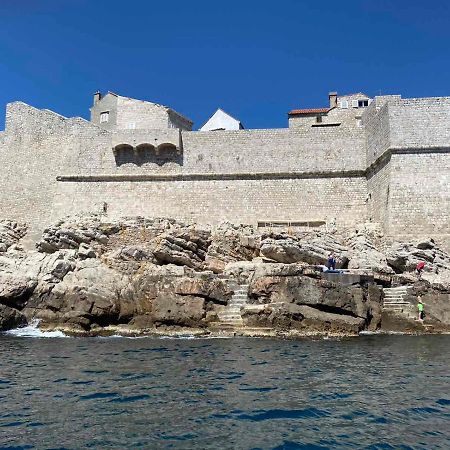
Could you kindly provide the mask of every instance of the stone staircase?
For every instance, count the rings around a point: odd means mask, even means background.
[[[407,286],[398,286],[400,287],[387,288],[383,288],[384,295],[384,299],[382,307],[383,311],[390,311],[400,313],[405,313],[409,315],[414,310],[414,306],[409,302],[405,300],[407,293]]]
[[[222,327],[226,328],[243,327],[243,322],[241,314],[241,307],[247,303],[248,296],[248,292],[249,284],[239,284],[235,290],[232,297],[224,310],[219,313],[218,316],[220,321],[219,323]]]

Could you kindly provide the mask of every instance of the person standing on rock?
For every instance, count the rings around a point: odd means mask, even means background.
[[[418,320],[423,322],[425,314],[424,311],[424,305],[421,299],[421,297],[419,294],[418,299],[418,306],[417,304],[418,312]]]
[[[423,271],[425,266],[425,262],[421,261],[417,264],[416,269],[416,271],[419,279],[420,277],[421,279],[421,275]]]
[[[336,259],[334,253],[330,253],[328,258],[327,265],[327,266],[329,270],[335,270],[336,268]]]

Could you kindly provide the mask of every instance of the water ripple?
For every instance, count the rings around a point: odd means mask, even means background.
[[[286,341],[266,339],[105,339],[39,339],[8,335],[0,336],[0,387],[2,406],[0,413],[0,449],[48,448],[157,449],[301,449],[450,449],[450,400],[448,394],[450,358],[450,336],[366,336],[355,339]]]

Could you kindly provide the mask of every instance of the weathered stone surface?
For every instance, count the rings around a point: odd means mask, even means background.
[[[325,311],[367,318],[368,306],[364,294],[362,286],[342,286],[328,281],[301,276],[293,276],[289,277],[267,277],[259,278],[253,281],[250,287],[250,295],[252,300],[256,303],[270,303],[283,302],[294,303],[300,305],[313,305],[318,309]]]
[[[317,333],[352,334],[356,334],[364,328],[366,323],[364,319],[347,315],[335,314],[319,310],[310,306],[282,303],[277,305],[265,305],[264,309],[257,310],[249,308],[244,310],[243,318],[247,326],[256,327],[270,327],[282,331],[296,330],[303,331],[312,334]]]
[[[85,243],[80,243],[78,250],[78,257],[82,258],[95,258],[96,256],[96,254],[92,247]]]
[[[207,326],[203,319],[206,317],[205,300],[199,297],[185,296],[178,296],[168,293],[160,293],[153,302],[153,310],[152,310],[154,321],[167,325],[174,325],[190,327],[194,327]]]
[[[34,294],[24,310],[25,314],[30,317],[48,320],[47,310],[49,309],[55,313],[54,320],[66,323],[76,323],[83,327],[91,323],[101,324],[107,324],[118,320],[120,310],[119,301],[121,297],[121,291],[126,289],[126,282],[118,273],[102,265],[99,260],[85,260],[78,263],[75,270],[67,274],[62,281],[54,285],[52,289]]]
[[[255,236],[252,227],[238,227],[231,224],[223,224],[211,236],[212,240],[211,244],[208,248],[205,260],[205,268],[217,273],[222,273],[228,263],[239,261],[251,260],[259,254],[260,240],[260,236]]]
[[[7,310],[9,317],[15,317],[15,310],[30,321],[38,317],[45,326],[60,325],[78,330],[93,331],[103,327],[127,325],[134,328],[177,327],[204,328],[220,320],[220,312],[225,310],[235,290],[240,289],[237,299],[242,299],[248,284],[250,300],[243,310],[245,325],[269,327],[278,330],[294,329],[306,333],[355,333],[362,329],[376,330],[387,326],[390,319],[381,311],[382,293],[376,284],[381,278],[373,272],[383,271],[383,284],[412,286],[408,301],[415,302],[419,291],[425,300],[429,323],[439,331],[450,327],[448,307],[450,287],[445,278],[418,281],[412,271],[392,275],[376,239],[364,230],[352,234],[346,239],[317,232],[290,234],[262,234],[248,228],[226,225],[213,229],[182,224],[172,220],[131,218],[105,223],[97,215],[83,218],[68,218],[51,227],[50,238],[39,242],[52,247],[51,252],[21,250],[16,241],[0,254],[0,304],[14,311]],[[432,267],[444,274],[450,258],[433,242],[426,240],[417,244],[398,244],[408,257],[428,257]],[[330,250],[341,256],[341,264],[347,264],[365,269],[349,273],[322,273],[318,264],[325,262]],[[258,256],[260,239],[262,252],[265,245],[272,257]],[[208,255],[220,262],[212,268]],[[5,319],[5,327],[17,322]],[[275,262],[281,260],[299,260],[294,262]]]
[[[4,273],[0,272],[0,303],[14,307],[23,307],[31,295],[37,284],[37,280],[30,278],[23,274],[18,274]]]
[[[447,270],[450,268],[450,256],[439,248],[431,239],[417,244],[398,242],[394,243],[387,250],[386,255],[388,264],[393,267],[397,273],[414,271],[418,263],[422,261],[425,262],[425,272],[437,272],[442,269]]]
[[[278,234],[273,233],[263,236],[260,250],[262,255],[275,261],[282,263],[304,262],[310,264],[326,265],[330,253],[334,253],[336,257],[336,268],[347,266],[348,258],[346,253],[347,249],[336,240],[332,235],[321,233],[305,233],[294,236],[283,233]]]
[[[386,274],[393,274],[394,270],[389,266],[385,256],[382,252],[378,251],[367,234],[363,233],[359,233],[352,236],[349,240],[348,244],[350,248],[349,256],[350,260],[348,266],[349,269],[367,269]]]
[[[19,311],[6,305],[0,304],[0,331],[7,330],[21,326],[26,325],[27,322],[25,316]]]
[[[178,265],[184,265],[200,271],[203,267],[206,254],[210,241],[210,236],[209,232],[203,230],[190,229],[186,230],[178,230],[171,232],[165,234],[154,250],[153,253],[158,262],[165,264],[170,263]]]
[[[14,221],[4,220],[0,220],[0,252],[5,252],[12,246],[18,243],[25,235],[27,231],[27,226]]]
[[[185,277],[176,282],[174,290],[176,294],[198,296],[222,304],[226,304],[229,300],[231,298],[232,292],[223,280],[215,278],[210,279],[192,278],[187,278]]]
[[[97,215],[89,216],[77,216],[65,219],[58,222],[45,230],[42,239],[35,244],[38,251],[46,253],[52,253],[61,249],[78,249],[82,243],[88,246],[81,246],[82,253],[91,243],[103,244],[107,244],[107,235],[102,231],[107,230],[111,232],[118,232],[118,227],[109,228],[101,223],[101,216]]]

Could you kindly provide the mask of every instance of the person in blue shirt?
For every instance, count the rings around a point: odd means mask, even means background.
[[[327,262],[327,266],[329,270],[335,270],[336,268],[336,259],[334,253],[330,253]]]

